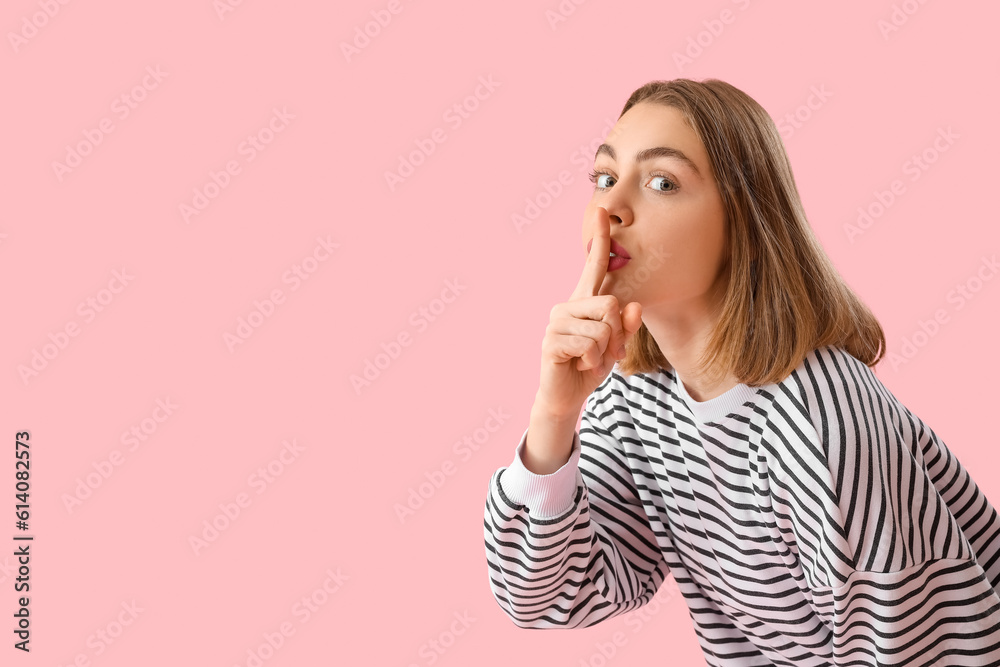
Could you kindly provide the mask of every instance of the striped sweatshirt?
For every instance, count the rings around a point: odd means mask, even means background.
[[[686,600],[706,662],[713,666],[791,665],[925,666],[1000,666],[1000,518],[970,475],[937,434],[885,388],[869,367],[838,346],[815,348],[784,381],[755,387],[740,384],[714,399],[694,402],[672,369],[624,377],[617,366],[588,398],[565,466],[546,476],[527,471],[521,459],[527,436],[525,429],[511,464],[494,472],[488,484],[484,529],[490,587],[499,606],[518,627],[538,629],[588,627],[648,603],[669,574]]]

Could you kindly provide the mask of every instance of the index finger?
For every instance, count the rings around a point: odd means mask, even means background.
[[[579,282],[571,298],[575,299],[598,295],[603,281],[606,275],[610,257],[610,221],[607,211],[602,207],[598,207],[596,213],[597,223],[595,227],[595,234],[591,242],[591,247]]]

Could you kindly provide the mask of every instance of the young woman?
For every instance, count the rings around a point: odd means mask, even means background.
[[[517,626],[528,628],[584,628],[647,604],[670,572],[686,600],[708,665],[1000,665],[1000,518],[972,478],[933,430],[902,404],[871,371],[885,351],[885,335],[876,318],[839,276],[809,227],[777,129],[764,108],[726,82],[680,80],[651,82],[634,91],[595,160],[593,197],[586,210],[582,241],[589,258],[571,299],[552,308],[542,347],[540,383],[527,428],[509,465],[491,476],[485,510],[485,544],[494,599]]]

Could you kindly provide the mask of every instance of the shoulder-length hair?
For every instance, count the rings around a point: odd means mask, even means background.
[[[666,81],[652,81],[633,91],[618,118],[640,101],[677,107],[704,144],[723,204],[728,228],[729,281],[717,323],[698,362],[710,378],[721,378],[729,371],[749,387],[780,382],[789,375],[812,349],[828,345],[839,346],[870,367],[876,365],[885,353],[886,339],[880,323],[837,272],[809,226],[782,141],[772,118],[754,99],[732,85],[716,78],[698,82],[683,78]],[[643,323],[628,345],[626,357],[619,361],[619,371],[626,375],[672,368]]]

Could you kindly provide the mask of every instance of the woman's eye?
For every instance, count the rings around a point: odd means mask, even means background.
[[[676,187],[674,183],[665,177],[661,176],[654,176],[651,183],[655,183],[656,179],[661,179],[665,183],[672,187],[671,189],[675,189]],[[654,185],[653,188],[659,191],[664,192],[669,192],[670,189],[666,190],[661,190]]]
[[[591,171],[589,175],[589,180],[594,183],[597,188],[601,189],[605,189],[611,186],[605,186],[601,185],[600,180],[603,177],[607,177],[613,180],[613,177],[606,173],[605,172]]]
[[[613,186],[614,177],[606,172],[596,171],[590,171],[589,180],[595,185],[597,189],[605,190]],[[677,189],[676,184],[664,176],[654,174],[650,182],[652,188],[657,191],[663,193],[668,193]],[[671,187],[663,189],[656,183],[658,178]],[[605,177],[613,182],[609,184],[607,180],[601,180]]]

